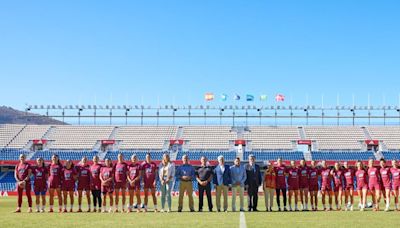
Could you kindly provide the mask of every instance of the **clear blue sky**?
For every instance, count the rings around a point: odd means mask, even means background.
[[[353,93],[357,104],[366,104],[369,92],[372,104],[381,105],[385,95],[387,104],[398,104],[400,89],[400,1],[298,1],[185,1],[0,1],[0,67],[1,89],[0,104],[21,108],[27,104],[93,104],[96,98],[98,104],[113,104],[141,104],[156,105],[158,96],[161,104],[203,104],[203,93],[208,92],[234,94],[267,94],[272,105],[275,93],[282,93],[295,104],[305,104],[307,93],[311,104],[320,104],[323,93],[326,104],[336,105],[336,96],[340,94],[340,104],[352,104]],[[231,99],[226,104],[236,104]]]

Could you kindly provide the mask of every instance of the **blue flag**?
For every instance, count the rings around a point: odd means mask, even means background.
[[[254,101],[254,96],[253,95],[247,94],[246,97],[246,101]]]
[[[221,94],[221,99],[222,101],[226,101],[228,97],[228,95],[226,94]]]

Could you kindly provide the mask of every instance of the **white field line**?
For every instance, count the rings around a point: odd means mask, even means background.
[[[240,212],[240,217],[239,228],[247,228],[245,216],[244,212]]]

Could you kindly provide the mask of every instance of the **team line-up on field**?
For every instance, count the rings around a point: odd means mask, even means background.
[[[88,204],[88,212],[119,212],[120,198],[122,202],[121,212],[147,212],[149,193],[152,198],[155,212],[158,212],[156,192],[156,183],[159,182],[161,189],[161,212],[168,212],[172,211],[171,192],[175,179],[179,179],[179,191],[178,212],[182,212],[183,204],[183,198],[186,192],[189,199],[189,210],[194,213],[193,188],[193,181],[197,182],[199,193],[199,200],[198,211],[203,211],[203,199],[206,192],[209,211],[213,211],[213,206],[211,190],[213,185],[216,192],[216,205],[217,211],[228,211],[228,191],[232,191],[232,211],[236,211],[236,198],[239,194],[240,204],[239,210],[244,211],[244,194],[247,190],[248,200],[247,211],[258,211],[258,188],[263,185],[266,210],[272,211],[275,194],[278,211],[299,211],[298,202],[300,201],[302,211],[318,211],[318,192],[321,194],[323,210],[331,212],[334,197],[336,210],[353,210],[355,190],[359,198],[359,210],[363,211],[366,206],[368,192],[372,198],[372,207],[374,211],[379,211],[379,205],[382,197],[385,203],[385,211],[389,211],[391,194],[394,198],[394,210],[399,211],[398,201],[400,186],[400,170],[396,160],[391,161],[392,167],[387,167],[384,158],[380,162],[380,167],[375,167],[373,158],[369,160],[366,168],[361,160],[357,162],[355,167],[350,167],[345,161],[342,165],[337,161],[333,167],[328,167],[325,160],[317,164],[313,160],[308,167],[305,160],[300,160],[300,165],[296,166],[295,161],[291,161],[289,166],[285,166],[280,158],[273,164],[269,164],[263,175],[253,155],[249,156],[247,164],[241,165],[240,158],[236,158],[232,166],[226,165],[223,156],[218,156],[218,164],[214,167],[210,166],[206,157],[201,157],[201,166],[196,169],[189,163],[189,158],[186,154],[182,158],[183,164],[177,168],[171,160],[168,154],[164,154],[163,159],[159,165],[151,160],[151,154],[147,153],[145,161],[139,162],[136,155],[132,155],[130,163],[125,162],[123,154],[119,154],[117,161],[114,165],[110,159],[105,159],[104,164],[100,164],[98,156],[93,156],[93,164],[89,165],[87,158],[83,157],[79,164],[75,166],[71,160],[66,160],[63,166],[57,155],[52,155],[51,164],[47,166],[42,158],[38,158],[35,165],[30,165],[26,160],[25,155],[21,154],[18,163],[15,168],[15,178],[17,182],[18,200],[18,206],[15,212],[21,212],[23,194],[25,190],[29,205],[28,212],[32,212],[32,201],[31,192],[33,184],[33,191],[36,197],[36,212],[45,212],[47,190],[49,194],[49,212],[53,212],[54,198],[57,194],[59,208],[59,212],[74,212],[74,191],[78,191],[78,207],[77,212],[82,212],[82,198],[85,193]],[[144,200],[141,199],[141,182],[143,182]],[[129,203],[126,202],[126,192],[129,192]],[[283,206],[279,199],[283,196]],[[67,208],[68,198],[70,207]],[[223,205],[220,204],[223,197]],[[91,203],[93,198],[93,210]],[[294,208],[292,203],[294,198]]]

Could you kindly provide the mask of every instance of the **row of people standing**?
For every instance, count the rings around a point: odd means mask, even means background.
[[[31,175],[34,180],[33,186],[36,199],[36,212],[44,212],[46,203],[46,193],[49,192],[49,212],[53,212],[55,194],[58,198],[59,212],[72,212],[74,205],[74,190],[78,190],[78,212],[82,212],[82,197],[85,192],[88,204],[88,212],[93,211],[111,211],[118,212],[120,199],[122,197],[122,211],[146,211],[148,203],[149,192],[153,200],[154,211],[157,211],[156,182],[160,181],[161,193],[161,210],[169,212],[172,208],[171,192],[176,178],[180,181],[179,190],[178,212],[182,211],[184,194],[188,194],[190,211],[194,211],[193,190],[193,182],[197,182],[200,195],[198,211],[203,211],[203,204],[204,192],[207,197],[209,210],[213,211],[213,204],[211,194],[211,184],[216,190],[216,203],[217,211],[228,211],[228,196],[229,186],[233,189],[234,193],[238,192],[240,197],[240,210],[244,212],[244,187],[248,186],[249,203],[247,209],[257,211],[258,189],[262,182],[260,167],[256,164],[254,155],[249,157],[249,162],[245,167],[241,166],[239,157],[235,159],[235,165],[231,166],[226,165],[223,156],[218,156],[218,164],[215,168],[208,165],[207,157],[201,157],[201,166],[196,170],[189,162],[189,158],[186,154],[182,158],[183,164],[176,169],[168,154],[164,154],[162,162],[158,166],[151,159],[151,155],[147,153],[145,161],[139,163],[137,158],[134,154],[129,165],[124,161],[123,155],[119,153],[117,163],[113,165],[111,159],[106,159],[103,165],[99,163],[99,157],[93,156],[93,165],[89,165],[85,156],[76,167],[71,160],[67,160],[63,167],[57,155],[53,155],[50,166],[46,166],[43,159],[39,158],[36,166],[31,166],[26,160],[25,155],[20,155],[20,160],[15,169],[15,178],[17,182],[18,200],[17,212],[21,211],[23,190],[25,191],[28,199],[29,212],[32,212],[31,183]],[[128,210],[125,209],[127,189],[129,193]],[[142,203],[140,195],[143,186],[144,202]],[[91,209],[91,199],[90,192],[92,193],[94,210]],[[233,200],[232,210],[236,211],[235,203],[236,196]],[[70,207],[67,211],[67,203],[69,197]],[[107,210],[107,199],[109,199],[109,210]],[[133,203],[136,196],[136,204]],[[223,197],[223,205],[220,204]]]

